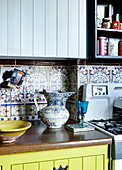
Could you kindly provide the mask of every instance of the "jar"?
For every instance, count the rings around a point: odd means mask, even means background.
[[[110,28],[110,19],[108,18],[103,18],[102,27],[105,28]]]

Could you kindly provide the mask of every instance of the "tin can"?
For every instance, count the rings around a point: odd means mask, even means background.
[[[118,42],[116,41],[111,41],[113,42],[108,42],[108,55],[113,56],[118,56]]]
[[[99,48],[98,52],[99,50],[99,55],[107,55],[107,38],[105,37],[99,37]]]
[[[118,46],[118,55],[121,56],[122,56],[122,41],[119,41]]]

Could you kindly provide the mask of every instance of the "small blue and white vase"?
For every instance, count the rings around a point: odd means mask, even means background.
[[[46,92],[44,89],[43,92],[37,92],[34,96],[34,101],[36,106],[39,113],[39,115],[44,124],[46,124],[48,128],[60,128],[66,123],[69,118],[69,112],[65,107],[66,102],[69,96],[70,96],[75,93],[73,92],[67,92],[63,93],[57,92]],[[44,95],[45,99],[46,97],[47,102],[47,106],[43,108],[40,108],[37,102],[37,96],[39,96],[40,95]]]

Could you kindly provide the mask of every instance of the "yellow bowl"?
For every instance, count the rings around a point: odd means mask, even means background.
[[[19,137],[25,133],[27,129],[29,129],[31,127],[31,123],[26,121],[18,120],[7,120],[3,121],[0,121],[0,141],[3,143],[9,143],[13,142]]]

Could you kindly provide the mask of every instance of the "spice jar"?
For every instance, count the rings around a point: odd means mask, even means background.
[[[110,28],[110,18],[103,18],[102,27],[105,28]]]

